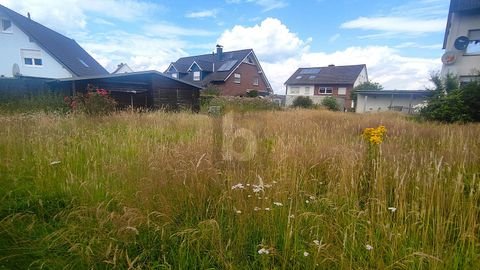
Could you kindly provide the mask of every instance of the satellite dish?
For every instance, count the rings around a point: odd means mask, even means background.
[[[442,57],[441,59],[443,64],[447,65],[451,65],[455,63],[457,59],[457,55],[452,51],[447,51]]]
[[[458,50],[462,51],[466,49],[468,46],[469,42],[469,38],[465,36],[461,36],[457,38],[454,43],[454,47]]]
[[[21,76],[20,71],[19,65],[16,63],[14,63],[12,69],[12,75],[15,77]]]

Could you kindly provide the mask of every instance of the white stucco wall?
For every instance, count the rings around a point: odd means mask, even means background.
[[[314,89],[315,89],[314,85],[288,85],[287,88],[287,95],[298,96],[313,96],[314,94]],[[298,94],[292,93],[292,88],[296,88],[294,87],[298,87],[299,91]],[[309,87],[309,92],[307,93],[305,92],[307,87]]]
[[[409,106],[413,107],[416,105],[423,103],[426,99],[417,95],[413,95],[411,99],[410,94],[400,95],[393,95],[393,101],[392,99],[392,95],[388,94],[380,95],[367,94],[363,94],[359,93],[357,96],[356,112],[359,113],[380,112],[389,111],[390,104],[392,101],[392,107],[395,107],[403,112],[408,113],[409,111]],[[413,109],[409,112],[413,113]]]
[[[12,70],[13,64],[17,63],[20,69],[20,73],[24,76],[52,78],[63,78],[72,77],[72,74],[59,63],[55,59],[39,46],[35,43],[29,41],[29,37],[12,22],[11,33],[5,33],[0,30],[0,76],[9,77],[13,77]],[[30,66],[24,65],[24,62],[21,56],[21,49],[35,50],[39,50],[41,54],[42,66]],[[0,12],[0,18],[4,19],[8,19],[5,15]]]
[[[366,68],[364,67],[362,71],[360,73],[355,82],[353,87],[355,87],[359,85],[368,81],[368,76]]]
[[[480,55],[465,55],[463,51],[459,51],[454,47],[454,43],[457,38],[461,36],[468,36],[470,30],[480,30],[480,14],[469,15],[463,14],[454,13],[452,15],[450,31],[448,37],[445,52],[451,51],[455,52],[457,56],[457,59],[455,63],[451,65],[443,65],[442,69],[442,73],[443,76],[449,73],[455,74],[459,76],[469,76],[473,74],[476,70],[480,71]]]

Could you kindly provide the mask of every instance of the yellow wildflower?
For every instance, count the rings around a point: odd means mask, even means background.
[[[382,143],[387,130],[385,126],[382,125],[376,128],[365,128],[362,134],[362,136],[366,141],[372,145],[378,145]]]

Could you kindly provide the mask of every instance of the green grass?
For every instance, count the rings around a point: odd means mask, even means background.
[[[332,269],[477,269],[480,264],[479,220],[480,216],[480,144],[480,124],[448,125],[411,122],[396,114],[359,115],[312,110],[243,113],[234,117],[234,123],[253,132],[257,137],[257,153],[251,161],[216,161],[213,142],[213,120],[207,116],[184,113],[172,114],[159,112],[138,114],[118,113],[108,117],[62,116],[38,114],[0,116],[0,268],[7,269]],[[380,125],[386,125],[388,136],[382,145],[374,172],[366,172],[367,147],[360,137],[363,128]],[[367,203],[364,208],[359,206],[359,182],[367,176],[372,177]],[[254,192],[253,186],[263,183],[264,191]],[[240,182],[245,189],[231,189]],[[258,254],[263,247],[270,254]]]

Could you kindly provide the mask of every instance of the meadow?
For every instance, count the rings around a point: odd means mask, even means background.
[[[476,269],[480,269],[480,125],[421,123],[396,114],[359,115],[318,110],[289,110],[234,114],[234,125],[255,134],[255,155],[246,161],[220,159],[222,148],[218,146],[218,119],[202,114],[153,112],[147,113],[119,113],[103,117],[88,117],[80,115],[14,114],[0,116],[0,269]],[[366,127],[386,126],[387,136],[372,155],[361,134]],[[236,150],[251,142],[239,139],[234,145]]]

